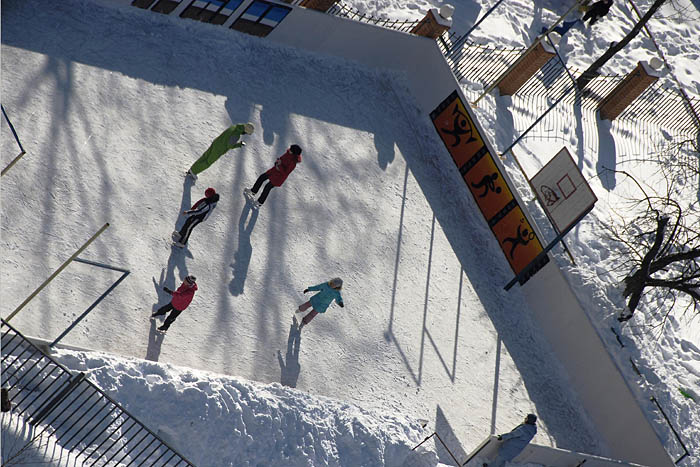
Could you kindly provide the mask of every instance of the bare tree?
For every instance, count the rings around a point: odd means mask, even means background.
[[[697,201],[684,206],[670,196],[676,192],[672,183],[667,183],[666,192],[661,195],[647,194],[640,184],[629,173],[622,171],[614,171],[628,176],[633,179],[643,194],[642,198],[629,200],[624,207],[625,213],[607,227],[609,236],[619,248],[614,253],[617,264],[617,270],[623,273],[624,297],[628,299],[627,308],[620,313],[618,320],[625,321],[631,318],[642,298],[647,294],[657,303],[664,305],[655,311],[663,321],[671,313],[676,311],[700,313],[700,211]]]
[[[624,48],[633,38],[637,36],[647,22],[654,14],[667,0],[655,0],[651,7],[643,17],[638,21],[630,32],[619,42],[613,43],[607,51],[590,65],[588,69],[583,72],[576,81],[578,87],[581,91],[587,86],[589,82],[599,75],[598,70],[618,52]]]

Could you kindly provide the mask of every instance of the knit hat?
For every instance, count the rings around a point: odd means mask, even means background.
[[[525,422],[529,424],[535,424],[536,420],[537,420],[537,416],[533,414],[528,414],[526,417]]]
[[[215,189],[211,187],[210,187],[205,190],[205,195],[208,199],[209,198],[215,195],[216,193]]]
[[[294,144],[290,146],[289,151],[293,155],[297,156],[297,163],[301,162],[302,161],[302,157],[301,155],[302,151],[301,147],[295,144]]]
[[[341,289],[342,287],[343,282],[341,278],[336,277],[336,278],[331,279],[328,283],[330,286],[331,287],[335,289]]]
[[[244,133],[250,135],[252,135],[254,132],[254,125],[251,123],[245,123],[244,126]]]
[[[196,277],[193,275],[189,275],[185,277],[185,281],[191,284],[197,283],[196,282]]]

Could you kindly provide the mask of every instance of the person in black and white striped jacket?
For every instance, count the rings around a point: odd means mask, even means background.
[[[183,212],[188,217],[185,223],[179,231],[173,231],[172,238],[175,246],[184,248],[194,227],[208,218],[208,217],[214,209],[219,199],[219,194],[216,193],[214,188],[209,187],[205,191],[205,197],[196,202],[190,209]]]

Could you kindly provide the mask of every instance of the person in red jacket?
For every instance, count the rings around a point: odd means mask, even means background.
[[[302,160],[302,148],[294,143],[283,155],[276,160],[275,166],[259,176],[252,188],[253,189],[244,188],[244,193],[247,198],[253,202],[253,208],[257,209],[265,202],[270,191],[274,187],[280,187],[289,175]],[[254,198],[260,188],[265,181],[268,181],[257,201]]]
[[[158,316],[164,315],[169,311],[171,311],[170,315],[166,318],[164,324],[157,329],[161,332],[166,332],[171,325],[183,310],[187,308],[191,302],[197,289],[196,278],[192,275],[188,275],[178,289],[174,291],[164,286],[165,291],[173,296],[172,300],[152,314],[151,319],[154,319]]]

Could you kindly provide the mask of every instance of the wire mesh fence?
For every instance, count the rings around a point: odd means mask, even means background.
[[[92,465],[115,465],[192,466],[192,464],[100,389],[87,379],[83,373],[75,374],[51,358],[2,319],[1,349],[1,375],[3,388],[7,390],[13,415],[21,417],[35,428],[34,440],[44,436],[51,436],[67,456],[85,459]],[[18,447],[15,452],[6,452],[3,446],[3,466],[22,453],[22,447]]]
[[[583,71],[576,68],[567,68],[555,57],[550,60],[521,87],[513,97],[518,99],[521,105],[531,105],[531,108],[546,108],[547,103],[558,99],[569,92],[561,101],[561,105],[567,107],[580,106],[583,111],[595,112],[604,100],[625,77],[620,75],[603,75],[595,77],[582,91],[570,92],[573,84],[572,79],[581,75]],[[616,121],[627,121],[639,126],[654,126],[665,129],[674,137],[696,139],[699,131],[695,115],[700,109],[700,98],[693,97],[686,99],[678,92],[668,80],[662,79],[650,86],[638,97],[617,117]],[[459,52],[452,51],[446,54],[446,58],[458,80],[479,84],[485,88],[495,81],[515,62],[525,49],[521,48],[508,48],[501,49],[470,43],[466,43]]]

